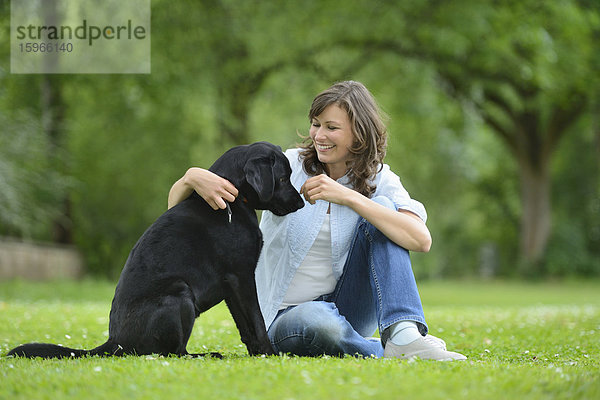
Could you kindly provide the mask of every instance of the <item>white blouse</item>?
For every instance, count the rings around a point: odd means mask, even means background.
[[[331,241],[330,218],[328,213],[324,220],[320,230],[312,246],[301,264],[296,271],[280,307],[281,309],[311,301],[323,295],[331,293],[335,288],[337,281],[333,273],[331,253]]]

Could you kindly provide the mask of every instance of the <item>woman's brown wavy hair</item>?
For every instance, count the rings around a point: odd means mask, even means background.
[[[371,197],[376,189],[372,182],[377,173],[381,169],[386,152],[387,142],[387,130],[383,120],[382,114],[373,96],[363,84],[355,81],[344,81],[335,84],[315,97],[309,112],[309,119],[312,124],[313,119],[322,113],[327,106],[335,104],[346,111],[350,120],[354,137],[353,145],[349,150],[352,155],[351,159],[347,162],[347,174],[350,183],[355,190],[367,197]],[[313,176],[327,172],[324,164],[319,161],[313,141],[308,135],[299,146],[301,150],[300,155],[303,160],[303,167],[306,173]]]

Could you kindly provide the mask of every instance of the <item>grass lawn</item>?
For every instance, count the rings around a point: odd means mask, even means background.
[[[75,360],[26,360],[3,357],[9,349],[21,343],[36,341],[58,343],[78,348],[91,348],[105,342],[108,332],[108,315],[115,284],[95,281],[42,283],[0,282],[0,399],[170,399],[363,399],[367,398],[458,399],[520,399],[525,398],[600,399],[600,281],[553,283],[477,282],[423,282],[420,289],[431,333],[444,339],[450,348],[468,356],[469,361],[450,363],[347,358],[248,357],[226,307],[222,304],[204,314],[198,319],[188,347],[189,352],[218,351],[227,357],[223,360],[155,357],[91,358]]]

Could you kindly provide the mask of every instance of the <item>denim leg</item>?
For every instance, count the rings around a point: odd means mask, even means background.
[[[383,348],[380,341],[366,339],[357,333],[344,317],[339,314],[334,303],[322,301],[312,301],[285,309],[279,314],[268,330],[268,334],[276,352],[301,356],[317,356],[322,355],[341,356],[345,354],[368,357],[372,356],[383,357]]]
[[[340,312],[360,335],[371,336],[378,327],[381,334],[386,328],[399,321],[406,320],[416,321],[420,332],[424,336],[428,330],[425,320],[420,298],[412,269],[409,252],[391,241],[366,220],[362,219],[359,223],[351,250],[342,275],[333,293],[326,300],[334,302]]]
[[[352,246],[341,277],[333,293],[322,297],[324,301],[312,301],[281,311],[268,330],[269,337],[276,351],[304,356],[313,356],[326,354],[335,356],[344,354],[383,357],[383,347],[381,342],[365,338],[372,335],[378,328],[381,333],[394,323],[404,320],[416,321],[421,335],[427,334],[427,327],[408,251],[392,242],[369,222],[363,219],[358,223]]]

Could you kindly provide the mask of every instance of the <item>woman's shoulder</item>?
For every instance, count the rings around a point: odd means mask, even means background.
[[[399,195],[403,197],[409,196],[401,181],[399,176],[393,172],[388,164],[382,164],[375,177],[372,182],[377,187],[373,196],[383,195],[387,195],[391,197],[396,197]]]
[[[422,203],[416,200],[412,199],[410,195],[403,185],[398,175],[392,171],[388,165],[384,164],[378,174],[375,182],[377,186],[373,197],[382,196],[389,198],[394,204],[396,209],[402,209],[410,211],[417,215],[425,222],[427,221],[427,213]]]
[[[301,188],[300,187],[308,177],[304,171],[303,160],[301,154],[302,148],[289,148],[284,153],[289,161],[292,172],[291,180],[294,186],[298,186],[297,189]]]
[[[300,156],[301,148],[290,148],[284,151],[284,153],[290,162],[290,163],[295,162],[301,162]]]
[[[374,179],[374,183],[377,185],[381,183],[386,184],[391,182],[394,183],[400,183],[399,176],[393,172],[388,164],[381,164]]]
[[[295,170],[302,167],[303,162],[302,161],[301,153],[302,149],[300,148],[289,148],[291,149],[287,149],[284,153],[286,157],[287,157],[290,163],[292,170]]]

